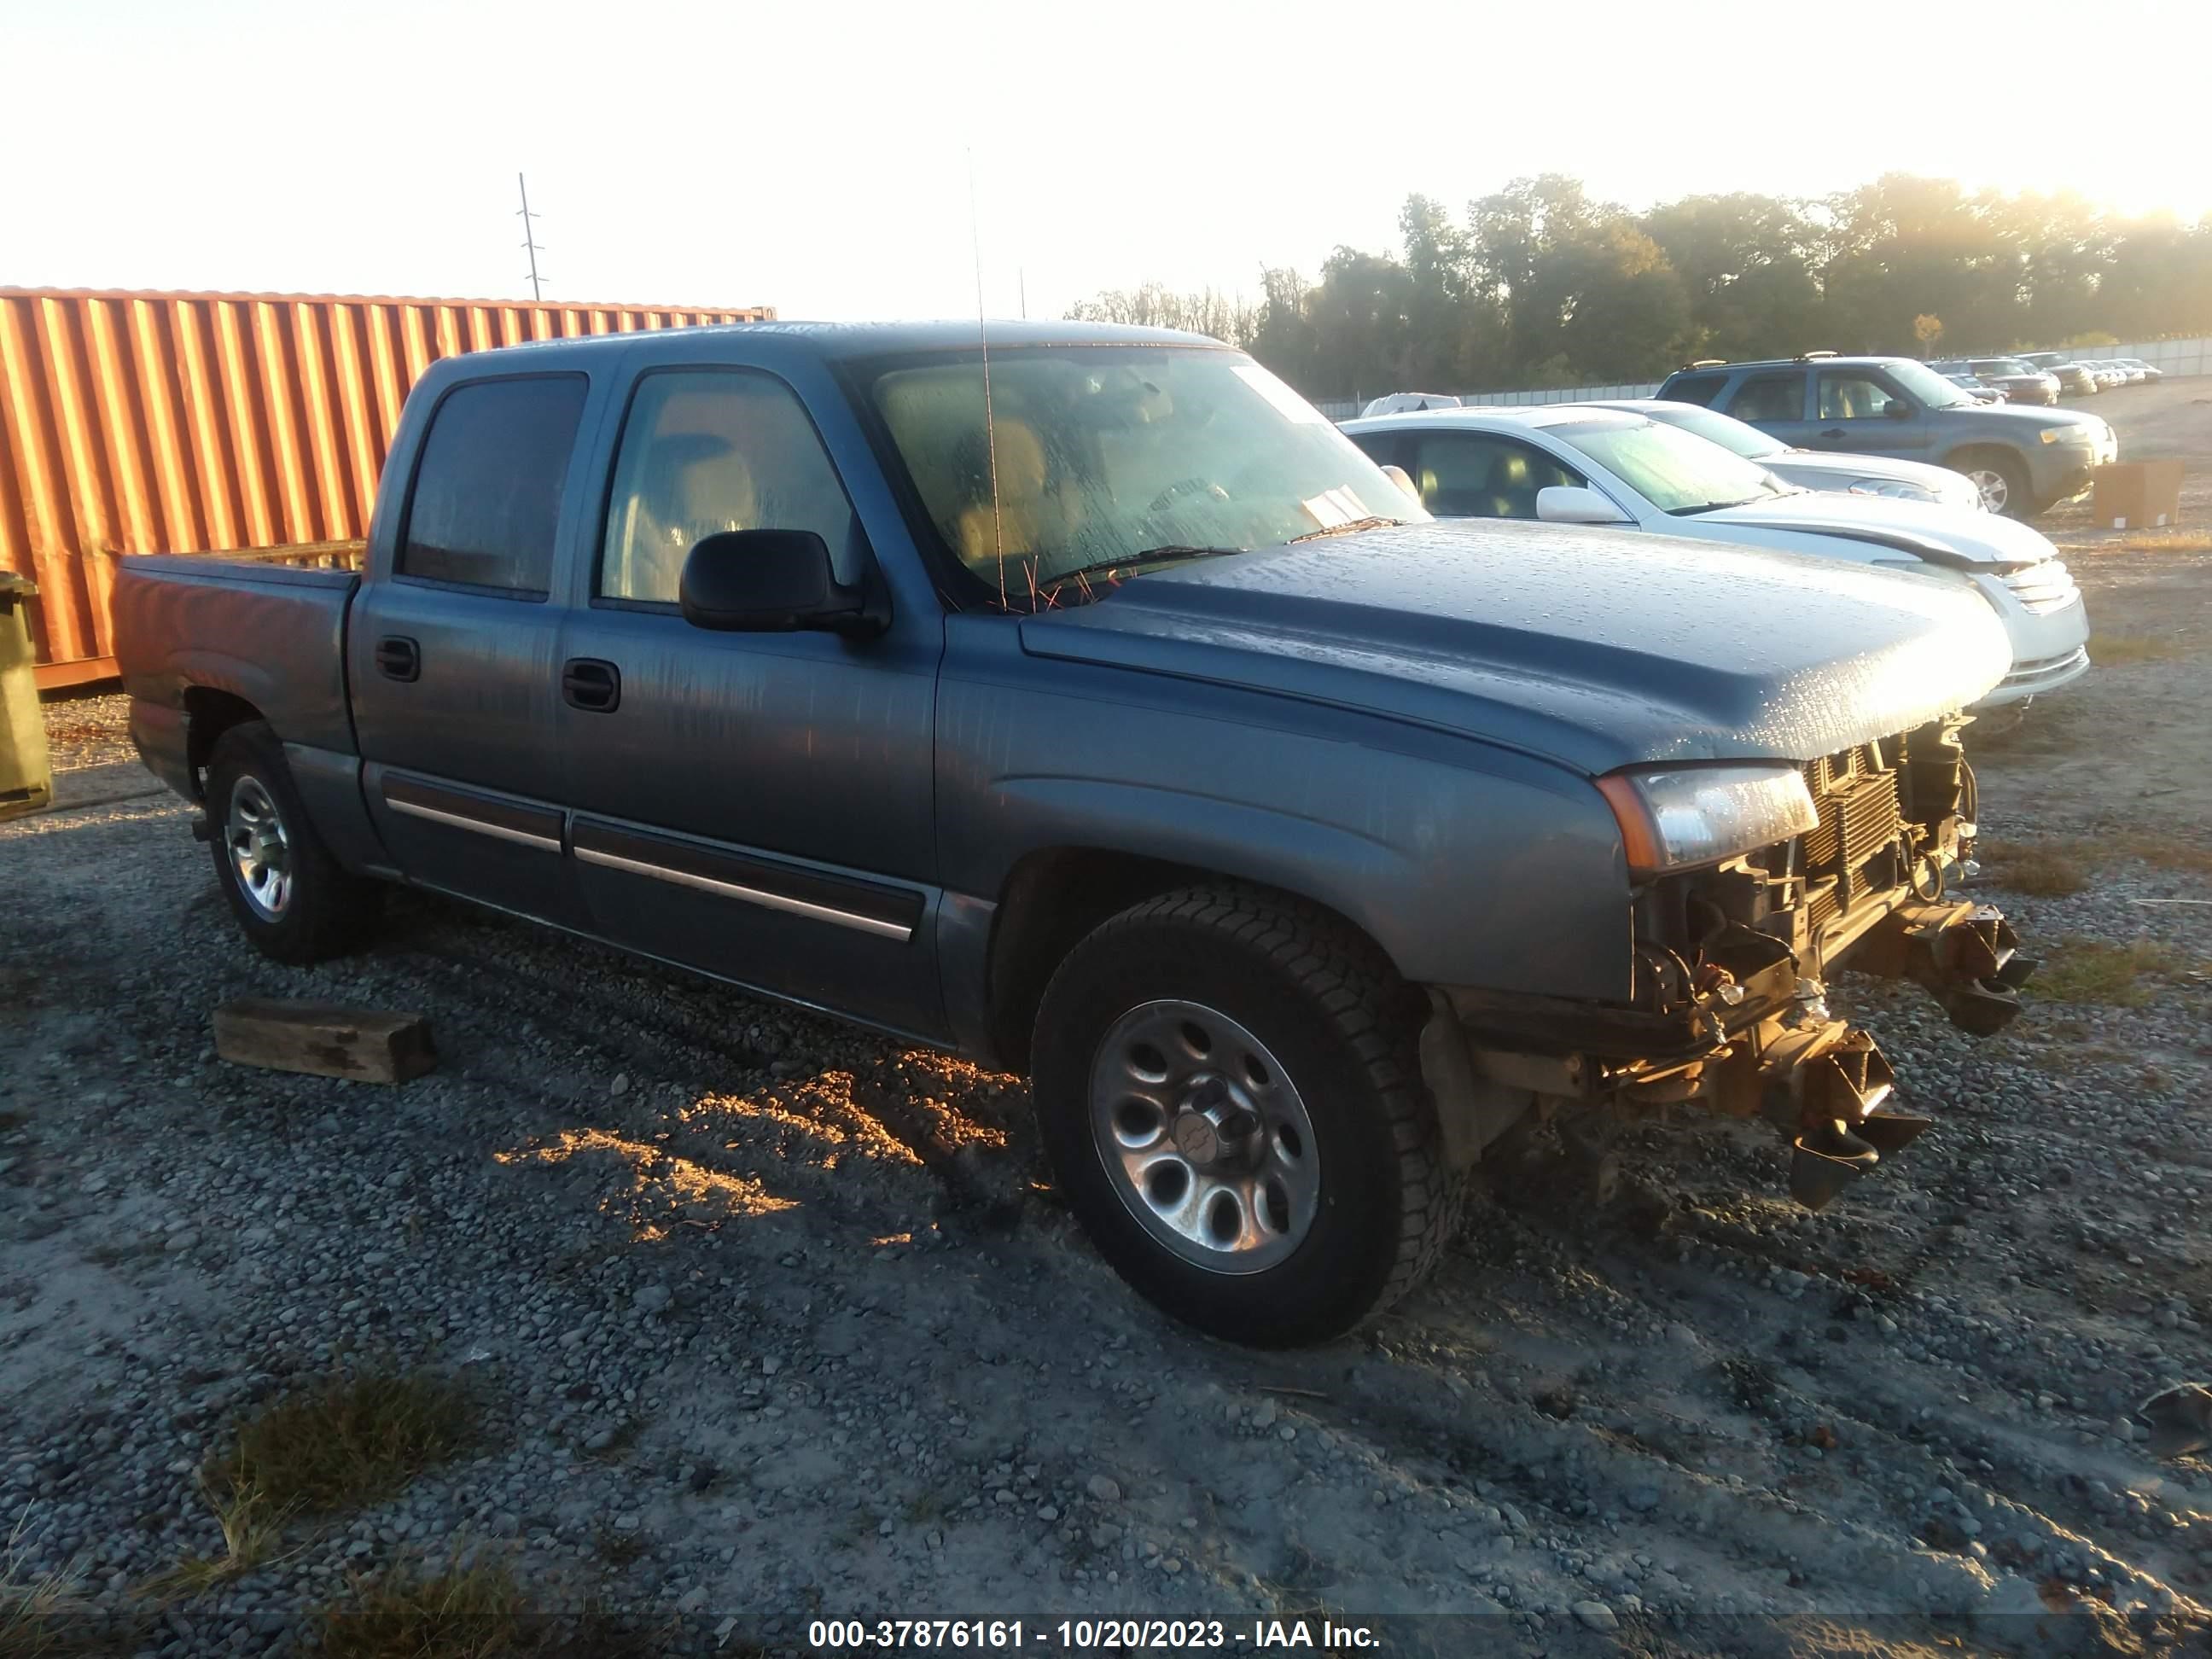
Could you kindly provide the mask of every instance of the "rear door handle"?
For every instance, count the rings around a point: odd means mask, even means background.
[[[420,664],[419,647],[414,639],[404,636],[386,636],[378,640],[374,648],[374,660],[378,670],[386,678],[401,682],[414,682],[419,678]]]
[[[562,678],[562,697],[570,706],[584,712],[614,712],[620,703],[620,676],[618,667],[606,660],[580,658],[569,659],[563,665]]]
[[[1826,439],[1840,440],[1848,435],[1843,428],[1838,427],[1831,427],[1821,431],[1819,435]]]

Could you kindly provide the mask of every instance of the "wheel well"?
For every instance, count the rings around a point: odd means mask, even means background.
[[[1965,445],[1949,453],[1944,459],[1942,465],[1954,471],[1961,470],[1979,457],[2006,462],[2020,477],[2026,477],[2026,463],[2003,445],[1980,443]]]
[[[194,687],[185,690],[184,705],[187,717],[187,759],[196,781],[203,776],[215,746],[223,733],[237,726],[264,719],[260,711],[245,699],[232,693],[207,688]]]
[[[1002,890],[992,939],[988,984],[991,1035],[995,1058],[1012,1071],[1027,1072],[1036,1015],[1051,975],[1076,945],[1109,918],[1149,897],[1192,885],[1254,884],[1201,867],[1107,849],[1054,848],[1031,854],[1015,866]],[[1322,912],[1370,945],[1386,963],[1388,956],[1365,931],[1333,908],[1287,892],[1284,897]]]

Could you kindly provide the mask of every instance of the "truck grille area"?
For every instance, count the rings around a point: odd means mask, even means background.
[[[1902,877],[1893,853],[1904,831],[1897,771],[1885,765],[1880,745],[1869,744],[1810,762],[1803,770],[1819,815],[1819,824],[1803,836],[1802,845],[1808,896],[1808,919],[1815,933],[1852,909],[1869,895],[1891,888]]]

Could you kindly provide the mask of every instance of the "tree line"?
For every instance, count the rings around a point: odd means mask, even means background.
[[[1428,196],[1409,195],[1400,215],[1401,247],[1382,254],[1338,246],[1312,283],[1291,269],[1263,269],[1259,297],[1172,292],[1158,284],[1103,294],[1071,307],[1071,318],[1190,328],[1243,347],[1310,397],[1368,396],[1391,390],[1458,391],[1650,380],[1696,357],[1759,358],[1817,349],[1928,356],[1978,355],[2095,340],[2212,333],[2212,213],[2190,226],[2168,215],[2122,217],[2073,194],[1968,192],[1954,181],[1892,173],[1852,191],[1814,200],[1743,193],[1688,196],[1640,213],[1592,198],[1577,179],[1546,173],[1471,201],[1460,221]]]

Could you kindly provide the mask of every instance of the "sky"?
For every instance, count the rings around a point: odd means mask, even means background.
[[[1495,4],[1490,0],[1401,0],[1388,8],[1119,0],[1113,4],[715,4],[699,0],[349,4],[334,0],[0,0],[0,140],[11,161],[0,212],[0,284],[528,298],[515,174],[526,170],[548,300],[710,307],[772,305],[787,319],[959,316],[989,313],[1056,315],[1073,300],[1150,280],[1256,296],[1263,265],[1315,270],[1334,245],[1393,248],[1398,205],[1417,190],[1453,207],[1539,170],[1579,175],[1599,197],[1640,208],[1686,193],[1742,190],[1817,196],[1903,169],[2008,190],[2071,190],[2130,212],[2212,210],[2212,167],[2200,101],[2212,84],[2212,4],[2110,0],[2093,9],[2023,0]]]

